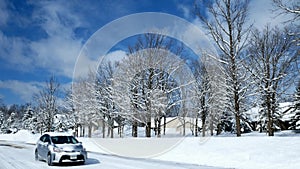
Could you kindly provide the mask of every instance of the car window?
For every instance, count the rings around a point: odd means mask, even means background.
[[[51,139],[54,144],[74,144],[78,143],[77,139],[75,137],[71,136],[51,136]]]
[[[45,136],[44,134],[41,138],[40,136],[40,141],[44,142]]]
[[[40,141],[45,142],[50,142],[50,136],[47,134],[43,135],[40,139]]]
[[[49,135],[46,135],[44,141],[45,142],[50,142],[50,138]]]

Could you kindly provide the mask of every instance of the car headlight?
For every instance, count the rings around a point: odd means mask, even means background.
[[[53,147],[53,151],[56,152],[61,153],[59,152],[63,152],[63,150],[57,147]]]

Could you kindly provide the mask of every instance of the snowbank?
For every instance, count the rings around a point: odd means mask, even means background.
[[[32,132],[27,130],[19,130],[17,133],[13,134],[0,134],[0,140],[13,141],[17,142],[21,142],[29,144],[36,144],[36,143],[40,136],[40,134],[32,134]]]

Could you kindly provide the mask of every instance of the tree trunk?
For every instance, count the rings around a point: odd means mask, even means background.
[[[74,136],[77,137],[78,137],[78,124],[76,122],[75,127],[74,131],[75,130]]]
[[[132,137],[138,137],[138,130],[137,121],[135,120],[132,125]]]
[[[161,137],[161,117],[159,117],[158,120],[157,134],[157,137]]]
[[[110,130],[111,136],[112,139],[114,136],[114,126],[110,127],[111,131]]]
[[[195,137],[198,137],[198,112],[196,116],[195,127]]]
[[[238,76],[238,70],[236,66],[237,66],[236,59],[238,57],[235,52],[234,47],[234,43],[237,43],[235,42],[234,41],[234,34],[233,36],[234,29],[233,24],[234,24],[231,19],[231,3],[230,1],[226,4],[228,5],[227,10],[228,19],[227,20],[229,36],[229,48],[231,63],[231,76],[233,84],[234,102],[234,110],[236,122],[236,131],[237,137],[240,137],[241,135],[240,120],[240,116],[239,107],[240,109],[239,100],[239,84],[237,76]]]
[[[239,137],[241,136],[241,132],[240,121],[240,117],[237,113],[235,116],[236,122],[236,130],[237,134],[236,132],[238,138]]]
[[[206,131],[205,132],[206,128],[205,124],[206,122],[206,117],[205,119],[202,115],[202,137],[205,137],[205,133]]]
[[[119,137],[122,138],[123,132],[123,130],[124,126],[122,125],[120,125],[119,128]]]
[[[165,135],[166,131],[166,116],[164,116],[164,128],[163,135]]]
[[[154,126],[154,130],[156,137],[158,134],[158,126],[157,122],[158,124],[158,119],[156,119],[155,122]]]
[[[148,121],[146,124],[146,137],[151,137],[151,118],[149,122],[149,118]]]
[[[105,138],[105,127],[106,129],[105,125],[106,127],[105,121],[105,117],[103,117],[102,122],[102,137]]]
[[[88,137],[91,138],[92,132],[92,126],[91,122],[88,126]]]
[[[222,131],[222,126],[220,122],[217,126],[217,135],[220,135]]]
[[[233,54],[233,49],[231,49],[232,51],[232,77],[234,85],[233,87],[234,91],[234,111],[236,123],[236,131],[237,137],[240,137],[241,135],[240,116],[240,112],[239,112],[240,107],[239,102],[239,86],[237,76],[237,71],[235,61],[236,63],[235,58]]]
[[[273,123],[272,110],[271,106],[272,108],[270,96],[267,96],[267,108],[268,124],[267,123],[268,135],[270,136],[274,136]]]
[[[107,137],[109,137],[109,135],[112,139],[113,137],[114,123],[114,119],[109,115],[106,117],[108,118],[107,123],[108,121],[108,130]]]
[[[231,49],[231,53],[232,69],[232,76],[233,84],[234,102],[234,111],[236,123],[236,133],[237,137],[240,137],[241,135],[240,116],[240,112],[239,112],[240,107],[239,102],[239,86],[237,76],[237,71],[235,57],[233,53],[233,49]]]
[[[210,133],[212,137],[214,135],[214,131],[213,120],[214,118],[212,112],[210,116],[211,117],[210,120],[210,125],[209,129],[210,127]]]
[[[183,134],[181,135],[185,136],[186,134],[185,127],[186,125],[185,118],[183,118]]]

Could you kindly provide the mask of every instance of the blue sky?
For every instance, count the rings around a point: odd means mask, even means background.
[[[5,104],[20,104],[32,102],[32,96],[40,89],[43,84],[51,75],[55,75],[62,86],[69,86],[71,82],[75,63],[81,49],[85,42],[99,29],[110,22],[121,17],[135,13],[146,12],[162,12],[178,16],[201,27],[198,20],[193,14],[193,6],[194,0],[138,0],[113,0],[62,0],[44,1],[4,0],[0,0],[0,97]],[[252,0],[250,4],[249,18],[249,23],[254,23],[254,26],[261,29],[268,23],[274,25],[280,25],[285,18],[281,17],[275,18],[271,11],[273,7],[270,0]]]

